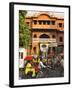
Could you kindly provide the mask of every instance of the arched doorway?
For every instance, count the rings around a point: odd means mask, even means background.
[[[41,34],[43,35],[40,35],[39,39],[40,37],[40,55],[46,57],[47,57],[48,51],[48,40],[50,37],[50,36],[46,34]]]
[[[33,48],[34,54],[36,54],[36,47]]]

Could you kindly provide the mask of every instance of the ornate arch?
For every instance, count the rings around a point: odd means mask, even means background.
[[[42,34],[38,37],[41,38],[50,38],[50,36],[46,34]]]

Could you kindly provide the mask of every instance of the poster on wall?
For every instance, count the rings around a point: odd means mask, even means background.
[[[9,5],[10,21],[10,34],[9,32],[10,38],[10,50],[9,54],[10,58],[9,66],[9,86],[11,87],[30,86],[38,86],[64,84],[70,84],[70,6],[62,5],[56,5],[42,4],[24,3],[15,3],[11,2]]]

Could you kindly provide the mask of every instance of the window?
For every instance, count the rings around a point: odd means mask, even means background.
[[[42,21],[39,21],[39,24],[42,24]]]
[[[59,23],[59,27],[62,27],[62,23]]]
[[[38,35],[34,34],[34,38],[37,38],[37,36]]]
[[[46,23],[46,21],[43,21],[44,26]]]
[[[56,52],[56,48],[54,47],[52,48],[53,52]]]
[[[47,21],[47,24],[50,25],[50,21]]]
[[[34,24],[37,24],[37,22],[38,21],[34,20]]]
[[[52,38],[55,38],[55,35],[52,35]]]
[[[52,25],[55,25],[55,21],[52,21]]]
[[[27,23],[28,26],[29,24],[29,22],[25,22]]]
[[[61,42],[63,42],[63,37],[60,37],[59,40]]]

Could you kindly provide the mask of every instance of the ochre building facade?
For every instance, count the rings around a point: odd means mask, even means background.
[[[30,17],[26,17],[25,22],[28,24],[29,28],[30,32],[31,30],[31,38],[30,49],[30,53],[31,55],[36,54],[41,55],[43,54],[47,56],[58,54],[63,54],[64,52],[64,18],[51,17],[51,16],[46,13],[39,13],[38,15]]]

